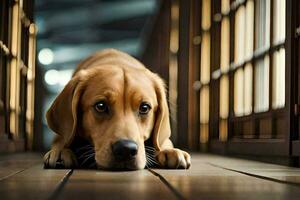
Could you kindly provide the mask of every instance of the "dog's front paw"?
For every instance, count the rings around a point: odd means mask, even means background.
[[[190,155],[186,152],[179,149],[174,148],[172,149],[168,149],[160,151],[156,156],[156,158],[161,166],[166,168],[177,169],[187,169],[190,167],[191,163],[191,159]]]
[[[66,148],[65,149],[59,150],[55,149],[51,149],[50,151],[45,154],[44,159],[44,164],[45,168],[73,168],[77,166],[77,160],[75,156],[71,150]]]

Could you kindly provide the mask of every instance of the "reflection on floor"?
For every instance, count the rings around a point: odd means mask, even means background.
[[[253,199],[257,200],[264,199],[300,199],[300,169],[246,160],[209,155],[196,154],[192,155],[192,166],[190,170],[167,170],[157,169],[123,172],[113,172],[94,170],[43,170],[41,155],[33,154],[15,154],[0,156],[0,198],[4,200],[9,199],[70,199],[74,200],[81,199],[132,199],[136,200],[149,199],[164,199],[168,200],[175,199],[228,199],[232,200],[239,199]]]

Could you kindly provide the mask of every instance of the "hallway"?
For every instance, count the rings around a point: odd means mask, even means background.
[[[153,0],[4,0],[0,4],[0,200],[13,199],[71,199],[132,199],[136,200],[145,199],[230,199],[268,199],[300,199],[300,55],[300,0],[167,0],[161,1]],[[65,170],[61,169],[52,170],[43,168],[42,154],[50,149],[53,138],[59,131],[51,129],[45,117],[47,111],[66,85],[73,79],[72,74],[78,63],[92,53],[107,48],[113,48],[127,53],[141,61],[147,68],[164,79],[167,90],[169,118],[172,135],[171,139],[175,147],[192,152],[192,167],[188,170],[147,169],[138,171]],[[90,98],[81,98],[75,115],[72,108],[72,117],[82,125],[84,123],[82,102]],[[270,164],[256,161],[226,157],[235,155],[279,164]],[[61,124],[69,124],[75,122],[64,117]],[[156,125],[150,129],[152,140],[155,132]],[[159,119],[160,109],[156,109],[155,120]],[[108,127],[117,130],[113,122]],[[101,98],[97,104],[103,103]],[[141,101],[139,105],[146,103]]]
[[[238,199],[299,199],[300,191],[300,169],[283,166],[252,161],[206,154],[194,154],[192,157],[192,166],[190,170],[173,170],[151,169],[138,171],[120,172],[115,172],[88,170],[44,170],[41,161],[41,155],[35,154],[16,154],[2,156],[0,160],[0,196],[5,199],[70,199],[74,200],[79,199],[159,199],[229,199],[233,200]]]

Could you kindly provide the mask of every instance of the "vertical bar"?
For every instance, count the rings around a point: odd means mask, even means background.
[[[269,117],[271,117],[271,136],[272,138],[276,138],[276,122],[272,111],[273,109],[273,69],[273,57],[274,53],[272,52],[273,53],[269,53],[269,112],[270,112],[273,114]],[[270,1],[270,40],[270,47],[273,46],[274,35],[273,31],[274,23],[274,2],[272,1]]]
[[[189,45],[189,50],[190,54],[189,59],[189,76],[188,97],[189,101],[188,108],[188,128],[189,136],[188,140],[189,146],[192,150],[197,150],[199,147],[199,135],[197,129],[199,122],[199,114],[198,110],[199,106],[198,96],[197,92],[193,89],[193,83],[199,79],[198,66],[199,66],[197,61],[199,57],[199,55],[197,49],[198,46],[194,45],[193,41],[195,36],[199,33],[200,28],[198,15],[196,14],[199,8],[199,1],[193,0],[191,0],[190,17],[190,25],[189,38],[190,36]]]
[[[210,76],[212,77],[213,72],[216,70],[220,70],[220,49],[221,43],[220,45],[221,29],[221,21],[217,22],[214,21],[214,17],[216,14],[221,12],[221,0],[212,0],[211,5],[212,9],[211,14],[212,23],[211,28],[211,58],[210,56],[211,67]],[[210,116],[209,125],[210,139],[217,139],[218,141],[219,135],[219,117],[220,109],[219,111],[220,106],[219,102],[220,96],[220,89],[219,80],[215,80],[211,78],[210,85]]]
[[[234,72],[232,71],[230,71],[228,75],[229,75],[229,115],[228,122],[229,120],[228,127],[228,139],[229,139],[235,136],[234,129],[234,124],[233,120],[235,116],[234,115]],[[235,11],[231,11],[230,14],[230,63],[233,63],[234,61],[234,52],[235,34],[234,28],[235,26]],[[229,0],[231,1],[231,6],[234,1],[235,0],[233,0]]]
[[[20,7],[19,2],[14,2],[12,10],[12,29],[11,34],[12,32],[11,43],[11,50],[12,58],[10,64],[11,71],[10,74],[11,75],[10,82],[10,133],[12,134],[13,138],[17,138],[18,136],[18,127],[19,99],[18,94],[19,88],[18,83],[19,85],[18,77],[19,79],[19,72],[18,68],[19,62],[19,52],[20,24]]]
[[[188,32],[190,25],[190,0],[180,1],[179,17],[180,15],[179,26],[179,51],[178,64],[179,62],[178,69],[178,74],[180,74],[178,77],[178,110],[177,114],[178,124],[178,143],[180,147],[187,147],[188,145],[187,137],[188,125],[188,88],[189,60],[189,45],[190,37]]]
[[[27,83],[28,81],[27,88],[27,104],[26,117],[26,121],[27,145],[26,143],[27,149],[32,149],[33,143],[33,137],[34,129],[33,125],[34,121],[34,102],[35,84],[34,86],[35,80],[35,62],[36,56],[35,58],[36,52],[36,35],[37,29],[34,23],[29,26],[29,34],[28,59],[28,68]]]
[[[255,83],[255,79],[256,69],[255,61],[252,61],[252,69],[253,67],[252,74],[252,113],[251,117],[252,129],[253,133],[252,134],[257,136],[257,135],[259,131],[258,122],[255,115],[254,114],[255,106],[256,92],[255,87],[256,87]],[[254,27],[253,46],[253,51],[255,51],[257,47],[256,48],[256,43],[257,37],[255,33],[257,32],[257,22],[256,18],[257,8],[257,2],[258,1],[254,0]]]

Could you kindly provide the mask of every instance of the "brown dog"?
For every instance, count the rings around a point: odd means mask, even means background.
[[[55,168],[58,160],[61,160],[65,168],[72,168],[78,165],[77,159],[70,147],[76,135],[86,139],[93,145],[95,162],[99,168],[112,169],[116,168],[129,169],[143,169],[147,162],[145,150],[145,141],[151,139],[152,146],[155,148],[155,160],[161,167],[170,168],[189,168],[190,164],[190,155],[184,151],[174,148],[169,138],[170,134],[169,113],[165,91],[164,84],[161,78],[147,69],[138,61],[129,55],[119,51],[111,49],[107,49],[96,53],[81,62],[74,73],[72,78],[55,100],[51,107],[48,111],[46,116],[49,127],[57,134],[51,149],[44,157],[45,165],[51,168]]]

